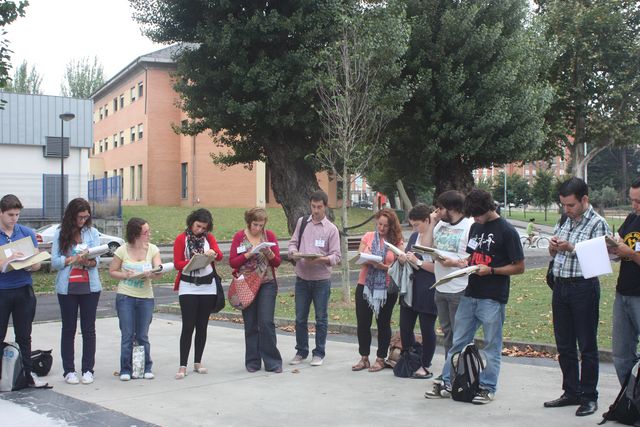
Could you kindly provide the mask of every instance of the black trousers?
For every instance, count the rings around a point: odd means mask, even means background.
[[[12,315],[15,339],[20,349],[24,372],[29,382],[32,365],[31,358],[31,340],[32,322],[35,315],[36,303],[36,298],[33,289],[31,285],[26,285],[21,287],[12,289],[0,289],[0,342],[5,341],[10,316]]]
[[[410,349],[415,342],[414,329],[416,322],[419,319],[422,338],[422,356],[421,360],[422,368],[430,368],[436,345],[435,323],[438,316],[434,314],[424,313],[417,312],[411,308],[400,305],[400,332],[403,349]]]
[[[369,356],[372,338],[371,329],[372,321],[374,314],[363,296],[364,286],[358,285],[356,291],[355,300],[357,324],[357,331],[359,347],[359,352],[361,356]],[[378,341],[377,358],[387,358],[392,332],[390,323],[393,310],[398,298],[398,293],[387,294],[387,299],[385,303],[381,308],[376,321],[378,333]]]
[[[563,378],[563,390],[567,395],[589,401],[595,401],[598,397],[597,387],[599,371],[599,358],[597,340],[597,330],[599,318],[599,310],[600,288],[598,278],[592,278],[569,283],[559,283],[557,278],[553,290],[552,305],[554,332]],[[578,359],[578,349],[581,355]]]
[[[200,363],[206,342],[208,322],[210,314],[216,303],[217,295],[198,295],[186,294],[179,296],[179,302],[181,310],[182,320],[182,329],[180,339],[180,366],[187,366],[187,362],[190,351],[194,329],[195,329],[194,352],[194,363]]]

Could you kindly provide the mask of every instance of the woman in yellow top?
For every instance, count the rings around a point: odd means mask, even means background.
[[[154,379],[148,334],[154,307],[154,298],[151,280],[161,276],[150,271],[161,264],[159,249],[149,242],[150,238],[150,231],[149,224],[142,218],[131,218],[128,222],[126,228],[126,244],[117,249],[109,268],[109,275],[119,281],[116,298],[116,306],[121,334],[120,380],[127,381],[132,378],[132,355],[134,336],[138,345],[144,346],[145,356],[144,379]]]

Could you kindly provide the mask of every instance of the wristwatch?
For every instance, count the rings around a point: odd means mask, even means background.
[[[423,265],[423,261],[419,259],[418,259],[416,263],[418,267],[421,267]]]

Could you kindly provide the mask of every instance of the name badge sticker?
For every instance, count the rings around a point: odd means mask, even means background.
[[[13,255],[13,250],[10,248],[4,250],[5,254],[6,259],[7,258],[11,257],[12,253]]]
[[[478,244],[477,240],[473,239],[468,242],[468,247],[473,250],[475,250],[477,248]]]
[[[640,241],[639,241],[637,242],[636,242],[635,246],[635,250],[636,252],[640,252]]]
[[[320,239],[316,239],[315,242],[315,247],[324,247],[325,245],[325,240]]]
[[[237,254],[245,253],[247,250],[248,249],[244,246],[246,245],[239,245],[237,248]]]
[[[554,259],[555,262],[559,264],[558,265],[562,266],[564,264],[566,257],[564,254],[557,254]]]

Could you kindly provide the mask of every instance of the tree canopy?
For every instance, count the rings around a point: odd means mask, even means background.
[[[544,116],[552,98],[552,88],[542,77],[547,59],[547,55],[528,19],[529,13],[527,0],[506,0],[495,2],[432,0],[407,0],[407,12],[412,29],[405,74],[412,79],[415,88],[412,98],[396,123],[392,149],[407,160],[406,170],[415,162],[432,175],[437,194],[448,189],[469,190],[473,185],[472,170],[480,167],[532,159],[545,140]]]
[[[582,178],[585,164],[608,146],[622,146],[636,143],[640,138],[640,116],[637,109],[640,101],[640,3],[634,0],[538,0],[539,13],[543,20],[548,44],[556,51],[556,58],[550,69],[548,79],[554,86],[557,94],[547,117],[551,130],[549,139],[557,145],[559,141],[570,148],[571,173]]]
[[[9,41],[5,37],[7,33],[4,27],[15,21],[19,17],[24,16],[25,9],[28,5],[28,1],[22,1],[0,0],[0,88],[5,88],[10,79],[9,74],[11,53],[12,52],[9,47]],[[3,101],[0,99],[0,108],[2,108]]]
[[[34,64],[29,70],[27,61],[23,61],[15,70],[12,80],[8,82],[6,90],[10,92],[28,94],[42,94],[41,86],[43,78],[41,74],[36,69]]]
[[[61,85],[61,95],[75,98],[88,99],[98,89],[104,84],[103,67],[98,60],[97,55],[92,59],[88,57],[83,57],[78,59],[74,59],[67,63],[64,76]]]
[[[193,43],[177,58],[176,88],[182,99],[182,107],[191,120],[181,128],[183,132],[193,134],[208,130],[219,137],[219,142],[233,150],[214,159],[221,164],[250,164],[257,160],[266,161],[275,200],[283,206],[291,231],[298,217],[308,210],[308,196],[319,187],[315,174],[319,167],[305,157],[314,152],[321,139],[322,125],[316,110],[321,105],[314,80],[323,67],[318,58],[326,46],[338,38],[341,13],[345,0],[288,0],[253,2],[230,1],[212,2],[201,0],[130,0],[135,10],[134,18],[143,25],[143,31],[155,41],[165,43],[178,42]]]

